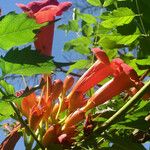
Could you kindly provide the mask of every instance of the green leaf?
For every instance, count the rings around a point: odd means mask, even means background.
[[[126,133],[118,135],[114,133],[111,133],[111,135],[106,135],[106,136],[104,135],[105,138],[109,140],[113,143],[112,146],[113,149],[114,147],[114,150],[130,150],[128,149],[135,150],[146,150],[142,144],[138,143],[132,138],[131,137],[131,136],[124,134]]]
[[[125,120],[117,123],[118,124],[113,125],[112,128],[117,129],[137,129],[145,131],[149,131],[148,130],[150,126],[149,122],[145,120],[145,117],[149,114],[150,108],[150,102],[148,101],[142,101],[136,106],[137,108],[137,109],[133,111],[133,110],[128,113],[125,117]]]
[[[149,64],[150,60],[150,55],[148,58],[144,59],[133,59],[128,61],[128,63],[133,69],[134,67],[134,69],[138,74],[139,75],[141,76],[145,71],[146,69],[150,69],[150,62]]]
[[[85,36],[90,37],[92,35],[93,31],[93,27],[91,25],[85,24],[82,28],[82,34]]]
[[[117,48],[117,46],[118,46],[116,42],[109,39],[110,38],[104,37],[106,38],[101,38],[98,43],[99,43],[100,46],[104,48],[102,49],[110,49],[108,50],[113,49]]]
[[[43,26],[45,24],[37,24],[34,19],[29,18],[26,14],[17,14],[13,12],[5,16],[0,22],[0,48],[7,50],[14,46],[18,46],[24,44],[34,41],[35,33],[34,34],[33,30],[36,30]]]
[[[56,67],[61,68],[59,67],[64,67],[69,66],[74,64],[76,62],[68,62],[70,63],[66,62],[57,62],[53,61]]]
[[[94,6],[101,6],[102,5],[100,0],[87,0],[88,3]]]
[[[141,34],[137,31],[133,34],[131,35],[122,35],[118,33],[104,34],[100,34],[101,39],[100,40],[100,41],[98,42],[103,43],[104,40],[104,43],[106,39],[108,43],[110,46],[110,44],[114,46],[115,44],[122,45],[120,44],[124,45],[128,45],[134,42]],[[109,40],[110,42],[111,43],[108,42]]]
[[[117,7],[117,1],[120,1],[118,2],[123,1],[127,1],[125,0],[105,0],[103,6],[104,7],[105,7],[109,6],[113,4]]]
[[[15,90],[13,86],[12,85],[7,83],[6,81],[2,80],[0,80],[0,86],[2,87],[1,91],[2,89],[6,95],[14,95],[15,94]]]
[[[14,74],[18,74],[27,76],[31,76],[37,74],[48,74],[52,72],[55,68],[55,67],[52,61],[47,62],[43,63],[38,63],[37,65],[23,64],[24,65],[20,64],[19,64],[8,62],[2,59],[0,59],[0,66],[2,70],[2,72],[4,75],[8,74],[6,75]]]
[[[130,115],[131,116],[126,116],[127,118],[134,117],[144,117],[148,115],[150,110],[150,101],[141,101],[138,107],[134,112],[132,111]]]
[[[31,48],[30,46],[25,48],[21,50],[18,49],[18,48],[10,50],[6,55],[6,56],[1,58],[0,61],[0,66],[4,75],[9,74],[19,74],[27,76],[31,76],[36,74],[40,74],[49,73],[55,69],[55,66],[51,59],[51,57],[46,57],[42,56],[35,51],[34,51],[29,48]]]
[[[78,32],[79,29],[78,20],[72,20],[67,23],[69,24],[63,24],[58,26],[58,29],[64,30],[68,32],[70,31],[77,32]]]
[[[93,15],[87,14],[79,14],[80,18],[87,23],[91,24],[95,24],[96,23],[96,19]]]
[[[144,59],[137,59],[136,64],[137,65],[139,69],[143,70],[150,69],[150,55],[148,58]]]
[[[75,64],[71,65],[67,73],[69,74],[71,72],[75,69],[84,69],[89,67],[89,61],[87,60],[78,60]]]
[[[114,3],[115,2],[117,1],[115,0],[105,0],[103,6],[104,7],[106,7]]]
[[[76,39],[74,39],[70,41],[65,43],[64,48],[65,51],[68,51],[73,49],[78,52],[82,54],[88,54],[89,52],[89,46],[91,43],[90,39],[86,37],[82,36],[83,37],[80,37]]]
[[[133,19],[136,15],[132,10],[126,7],[121,7],[117,9],[112,11],[113,12],[107,13],[105,13],[100,16],[101,19],[105,21],[102,21],[101,25],[105,27],[106,28],[113,28],[119,26],[121,26],[125,24],[129,24]]]
[[[8,62],[10,62],[20,64],[25,64],[38,65],[38,63],[43,63],[48,61],[53,58],[51,57],[47,57],[43,56],[36,51],[37,50],[33,50],[32,51],[31,46],[27,46],[29,47],[26,47],[22,49],[21,50],[17,48],[9,50],[3,58],[2,56],[2,59]]]
[[[0,101],[0,121],[6,120],[6,119],[10,118],[10,114],[11,116],[14,112],[12,108],[8,102],[6,102],[2,101],[1,103]]]

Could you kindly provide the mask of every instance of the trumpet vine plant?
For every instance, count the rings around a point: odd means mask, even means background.
[[[150,60],[150,23],[149,19],[150,9],[150,2],[145,0],[84,0],[86,8],[79,7],[75,4],[81,1],[73,1],[41,0],[33,1],[23,4],[18,0],[16,5],[22,12],[18,14],[14,11],[7,14],[3,14],[4,8],[0,8],[0,45],[1,51],[5,51],[0,58],[0,67],[1,71],[0,80],[0,119],[2,132],[6,133],[6,137],[1,142],[0,149],[5,150],[15,150],[19,140],[23,141],[22,147],[28,150],[48,150],[52,149],[57,150],[70,149],[74,150],[78,149],[93,150],[97,149],[128,150],[146,150],[148,146],[145,145],[146,141],[150,146]],[[68,34],[74,35],[71,40],[64,43],[63,48],[65,57],[73,54],[74,58],[60,61],[55,58],[54,40],[58,37],[60,41]],[[62,37],[53,36],[56,30],[64,30]],[[25,86],[23,89],[18,81],[23,82]],[[67,24],[61,24],[61,20],[65,20]],[[39,80],[35,85],[34,79]],[[77,53],[81,59],[76,58]],[[28,78],[32,83],[27,82]],[[60,71],[62,75],[59,75]]]

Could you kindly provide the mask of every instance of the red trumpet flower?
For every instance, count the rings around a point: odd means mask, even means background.
[[[86,112],[91,109],[109,100],[113,97],[117,95],[126,90],[129,90],[134,87],[134,88],[138,90],[144,85],[139,79],[137,74],[133,68],[124,63],[121,59],[117,58],[115,59],[111,62],[109,62],[108,58],[104,51],[103,51],[98,48],[96,48],[92,50],[96,55],[98,59],[90,69],[85,72],[81,78],[80,78],[68,97],[69,101],[69,105],[73,107],[73,109],[74,113],[67,117],[64,128],[66,128],[81,121],[84,117],[83,118],[84,115],[85,114],[81,113],[83,116],[79,116],[80,112]],[[110,75],[114,76],[113,77],[110,81],[105,84],[95,92],[91,98],[87,100],[86,104],[83,106],[75,105],[78,103],[77,98],[73,100],[74,94],[74,93],[78,92],[83,95],[86,91],[105,78]]]
[[[43,23],[47,22],[51,22],[55,20],[55,16],[59,16],[71,6],[71,3],[69,2],[64,2],[60,3],[56,0],[41,0],[37,1],[31,2],[26,5],[22,4],[17,4],[17,6],[21,8],[24,12],[28,14],[29,17],[35,18],[36,22],[40,24]],[[36,36],[36,40],[34,44],[35,44],[36,49],[43,55],[48,56],[50,56],[52,51],[52,47],[54,31],[54,23],[51,23],[46,26],[41,28],[39,32]]]
[[[82,75],[72,90],[69,96],[68,97],[72,95],[75,91],[78,92],[84,93],[92,87],[110,75],[114,74],[113,73],[113,70],[111,66],[108,58],[105,52],[102,50],[98,48],[93,48],[92,50],[93,52],[96,56],[98,60]]]
[[[141,88],[143,85],[143,84],[139,79],[137,74],[134,69],[127,65],[128,64],[123,63],[123,61],[119,59],[115,59],[111,62],[111,66],[114,70],[114,78],[110,80],[110,81],[105,84],[95,92],[93,96],[89,99],[87,103],[82,109],[83,111],[87,111],[92,108],[101,104],[107,101],[113,97],[117,95],[126,90],[130,90],[130,88],[134,87],[137,89]]]

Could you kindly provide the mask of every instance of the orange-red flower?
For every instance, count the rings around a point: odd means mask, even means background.
[[[98,59],[90,69],[85,72],[81,78],[80,78],[68,97],[69,101],[69,106],[70,104],[73,108],[74,113],[67,117],[67,118],[65,122],[64,128],[67,128],[72,125],[77,123],[83,119],[84,118],[82,115],[85,114],[81,112],[85,112],[109,100],[115,96],[126,90],[129,90],[134,87],[135,89],[139,90],[144,84],[140,81],[136,72],[133,68],[124,63],[121,59],[117,58],[109,62],[109,60],[107,56],[104,51],[103,51],[98,48],[96,48],[92,50],[96,55]],[[89,98],[84,106],[82,105],[75,105],[80,102],[77,98],[74,98],[74,94],[78,92],[83,95],[86,91],[105,78],[110,75],[113,77],[113,78],[101,87],[93,94],[91,98]],[[79,114],[81,113],[81,117]],[[74,110],[77,109],[76,111]]]
[[[21,106],[21,111],[27,118],[30,126],[33,130],[37,129],[42,119],[45,124],[42,126],[46,128],[44,128],[44,132],[42,140],[43,145],[48,148],[51,147],[51,143],[64,144],[70,144],[74,141],[73,137],[75,137],[78,132],[77,129],[77,124],[85,119],[86,117],[85,113],[89,110],[111,99],[121,93],[125,91],[129,91],[134,88],[134,91],[139,89],[145,84],[140,81],[136,72],[133,68],[126,64],[119,58],[114,59],[110,62],[107,56],[104,51],[100,50],[99,48],[95,48],[93,51],[95,55],[96,55],[98,59],[91,68],[84,73],[68,96],[67,95],[74,82],[73,77],[67,76],[63,83],[61,80],[55,80],[52,85],[51,79],[47,75],[43,76],[46,83],[43,88],[41,96],[37,96],[33,93],[23,99]],[[111,76],[110,80],[99,88],[91,97],[87,99],[85,95],[87,90],[94,86],[96,84],[104,79],[109,76]],[[85,135],[93,131],[94,125],[91,119],[90,115],[86,120],[84,125],[84,129]],[[62,113],[65,109],[69,109],[63,113]],[[62,118],[62,114],[66,114]]]
[[[113,69],[112,69],[108,58],[106,54],[103,50],[98,49],[100,48],[95,48],[91,50],[93,51],[93,52],[96,56],[98,60],[83,74],[77,82],[73,89],[72,90],[69,96],[75,92],[75,91],[79,92],[84,93],[92,87],[110,75],[114,74],[113,73]]]
[[[52,85],[50,79],[47,79],[46,85],[43,87],[42,91],[41,96],[36,96],[35,93],[33,93],[23,99],[21,105],[21,111],[23,115],[27,117],[29,124],[30,127],[34,130],[36,130],[38,128],[39,124],[43,118],[44,121],[47,121],[51,114],[52,108],[53,108],[52,105],[53,101],[58,98],[59,95],[62,91],[63,84],[61,80],[55,80]]]
[[[51,22],[55,20],[55,16],[59,16],[71,6],[71,3],[69,2],[62,2],[60,3],[56,0],[41,0],[37,1],[31,2],[26,5],[22,4],[17,4],[17,6],[21,8],[24,12],[28,14],[29,17],[35,18],[36,22],[40,24],[43,23],[47,22]],[[39,32],[36,36],[36,39],[35,44],[34,42],[36,48],[41,54],[46,56],[50,56],[52,51],[52,47],[54,31],[54,23],[51,23],[46,26],[41,28]]]

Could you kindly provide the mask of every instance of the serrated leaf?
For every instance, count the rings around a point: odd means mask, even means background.
[[[39,54],[36,50],[32,50],[31,47],[32,46],[29,46],[22,49],[19,49],[17,48],[9,50],[4,57],[0,57],[4,60],[8,62],[10,62],[18,64],[26,64],[37,65],[39,63],[43,63],[48,61],[53,58],[51,57],[46,57]]]
[[[79,15],[81,19],[87,23],[91,24],[95,24],[96,23],[96,19],[93,15],[87,14],[81,14]]]
[[[101,25],[105,27],[106,28],[113,28],[119,26],[121,26],[125,24],[129,24],[133,19],[136,15],[132,10],[126,7],[121,7],[117,9],[112,11],[113,12],[107,13],[105,13],[100,16],[101,19],[105,21],[102,21]]]
[[[134,42],[141,34],[136,32],[134,34],[130,35],[122,35],[118,33],[113,33],[115,34],[111,33],[113,34],[100,34],[101,39],[100,40],[99,42],[102,43],[102,41],[106,39],[110,41],[114,42],[114,46],[115,44],[119,44],[128,45]]]
[[[64,62],[57,62],[53,61],[56,67],[61,68],[59,67],[64,67],[69,66],[74,64],[76,62],[68,62],[70,63]]]
[[[29,48],[31,48],[30,46],[25,48],[21,50],[18,49],[18,48],[10,50],[6,55],[6,56],[1,58],[0,61],[0,66],[4,75],[7,74],[19,74],[27,76],[31,76],[36,74],[40,74],[49,73],[55,69],[55,66],[51,59],[51,57],[46,57],[42,56],[35,51],[34,51]]]
[[[72,20],[67,23],[69,24],[63,24],[58,26],[58,30],[59,29],[69,32],[69,31],[78,32],[79,29],[78,20]]]
[[[141,101],[138,105],[136,110],[133,111],[133,110],[130,112],[125,116],[125,120],[117,123],[118,124],[113,125],[112,128],[119,129],[129,129],[127,128],[137,129],[145,131],[147,131],[149,128],[150,127],[149,122],[146,121],[145,118],[149,113],[150,111],[150,102],[148,101]]]
[[[88,3],[94,6],[101,6],[102,5],[100,0],[87,0]]]
[[[65,43],[64,48],[65,51],[68,51],[73,49],[78,52],[82,54],[88,54],[89,52],[89,46],[91,43],[90,39],[86,37],[82,36],[83,37],[80,37],[76,39],[74,39],[70,41]]]
[[[89,61],[87,60],[78,60],[75,64],[71,65],[67,73],[69,74],[71,72],[75,69],[84,69],[88,67],[89,63]]]
[[[7,50],[14,46],[18,46],[24,44],[34,41],[35,33],[34,34],[33,30],[36,30],[45,25],[43,24],[37,24],[34,19],[29,18],[26,14],[17,14],[13,12],[5,16],[0,22],[0,48]]]
[[[48,74],[52,72],[55,68],[55,67],[52,61],[47,62],[43,63],[38,63],[37,65],[23,64],[24,65],[14,63],[8,62],[2,59],[0,59],[0,66],[2,70],[2,72],[5,76],[6,73],[7,75],[14,74],[18,74],[27,76],[31,76],[37,74]]]
[[[107,38],[111,40],[116,42],[117,44],[121,44],[128,45],[135,41],[140,35],[141,34],[136,34],[124,36],[124,35],[117,34],[115,35],[108,35],[104,38]]]
[[[6,102],[2,101],[1,103],[0,101],[0,122],[9,118],[10,118],[10,114],[11,116],[14,112],[12,108],[8,102]]]

